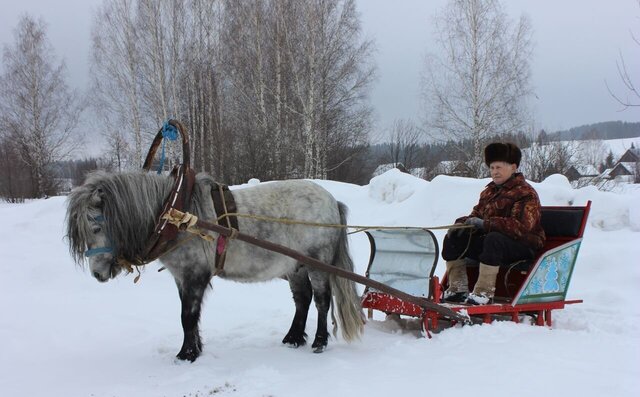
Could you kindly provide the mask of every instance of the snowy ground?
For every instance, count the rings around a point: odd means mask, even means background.
[[[428,341],[412,330],[401,330],[377,315],[377,321],[369,322],[362,340],[351,344],[332,339],[325,354],[312,354],[310,347],[290,350],[280,342],[290,323],[294,310],[285,281],[246,285],[215,279],[204,309],[201,325],[206,350],[194,364],[174,361],[182,339],[177,291],[168,272],[157,273],[158,264],[149,265],[136,286],[131,275],[101,285],[71,262],[63,237],[64,197],[57,197],[20,205],[0,204],[0,249],[0,396],[361,396],[458,395],[469,396],[632,396],[640,390],[640,313],[638,308],[640,279],[640,190],[621,195],[587,188],[573,191],[564,177],[554,176],[535,186],[544,205],[584,205],[588,199],[593,201],[592,212],[568,296],[585,300],[555,313],[554,329],[504,322],[445,330]],[[363,186],[324,181],[317,182],[350,206],[350,224],[441,226],[470,211],[486,181],[442,176],[428,183],[392,170]],[[365,236],[353,235],[350,246],[359,273],[364,273],[369,251]],[[308,333],[315,331],[315,309],[311,309]],[[436,273],[445,271],[441,262]]]

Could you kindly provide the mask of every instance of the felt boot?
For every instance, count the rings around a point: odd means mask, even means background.
[[[446,263],[449,287],[448,287],[443,296],[443,300],[447,302],[458,303],[464,302],[468,295],[468,282],[466,270],[466,263],[464,259],[458,259],[460,260],[448,261]]]
[[[476,305],[484,305],[492,302],[495,292],[496,279],[499,271],[499,266],[492,266],[480,263],[478,279],[471,294],[470,293],[465,303]]]

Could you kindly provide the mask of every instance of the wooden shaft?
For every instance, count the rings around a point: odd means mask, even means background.
[[[468,318],[446,307],[437,304],[427,299],[411,295],[387,285],[341,268],[329,265],[314,258],[309,257],[287,247],[264,240],[209,222],[198,219],[195,225],[200,228],[209,230],[224,236],[237,239],[262,248],[285,255],[314,268],[320,270],[342,277],[377,290],[394,296],[423,308],[434,311],[451,319],[465,322],[469,322]],[[172,217],[181,218],[184,214],[172,208],[169,214]]]

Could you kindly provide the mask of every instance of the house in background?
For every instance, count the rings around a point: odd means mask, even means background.
[[[602,177],[605,178],[616,181],[626,183],[640,183],[640,148],[637,148],[632,145],[620,158],[612,169],[605,171],[607,175]]]
[[[573,165],[566,171],[565,175],[569,181],[574,181],[578,180],[582,178],[593,178],[598,177],[601,173],[597,170],[595,166],[591,165]]]
[[[618,162],[611,170],[608,175],[611,179],[623,182],[632,183],[636,183],[638,180],[638,162]]]
[[[621,163],[635,163],[640,162],[640,149],[632,147],[633,148],[628,149],[621,157],[618,162]]]

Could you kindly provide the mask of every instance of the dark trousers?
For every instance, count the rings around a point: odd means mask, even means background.
[[[443,243],[442,258],[447,261],[466,258],[481,262],[487,265],[498,266],[506,266],[518,261],[523,260],[533,259],[535,254],[533,250],[527,246],[501,233],[497,232],[484,233],[473,229],[468,229],[459,234],[454,232],[451,236],[446,236]]]

